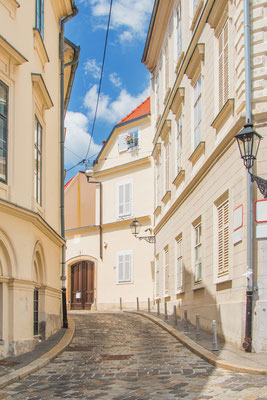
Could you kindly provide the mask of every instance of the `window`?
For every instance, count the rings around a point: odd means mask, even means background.
[[[164,90],[165,88],[165,93],[166,93],[169,87],[169,52],[168,39],[166,45],[164,55],[165,55],[164,60],[165,66],[164,71],[165,69],[165,85]]]
[[[177,175],[182,169],[182,117],[180,116],[177,122],[177,127],[176,146],[176,169]]]
[[[118,185],[118,215],[119,219],[121,217],[128,216],[132,215],[132,182],[127,182],[119,184]]]
[[[202,279],[202,230],[201,223],[200,223],[194,227],[195,242],[194,249],[194,282],[197,283],[201,281]]]
[[[159,256],[157,255],[155,259],[155,297],[158,298],[159,298],[159,275],[160,277],[159,268]]]
[[[134,131],[133,131],[126,134],[126,137],[127,149],[131,149],[136,148],[139,146],[139,135],[138,130]]]
[[[160,164],[159,160],[158,160],[155,165],[156,169],[155,167],[156,175],[155,184],[156,202],[156,207],[160,205],[160,193],[161,195],[160,188]]]
[[[36,0],[36,29],[38,29],[43,39],[44,35],[44,0]]]
[[[169,251],[167,247],[164,251],[164,293],[166,297],[169,293]]]
[[[155,90],[154,88],[155,92],[155,117],[156,123],[159,116],[159,82],[158,73],[155,78]]]
[[[178,58],[182,50],[182,26],[181,9],[181,3],[180,1],[177,10],[177,17],[176,15],[177,21],[177,27],[176,25],[177,33],[177,58]]]
[[[194,143],[195,149],[201,141],[202,133],[202,129],[201,125],[202,119],[202,111],[201,92],[201,75],[194,86]]]
[[[39,294],[38,289],[34,289],[33,300],[33,333],[34,335],[38,335],[39,333]]]
[[[117,283],[132,283],[133,279],[133,252],[131,251],[122,251],[124,252],[119,252],[117,255]]]
[[[229,35],[228,26],[228,20],[227,20],[218,38],[219,52],[219,108],[220,110],[229,98],[229,56],[228,33]]]
[[[168,137],[164,145],[164,184],[165,192],[167,192],[169,188],[169,144]]]
[[[217,219],[218,223],[217,227],[218,235],[218,246],[217,250],[218,258],[218,279],[228,274],[229,270],[229,200],[227,200],[217,207]]]
[[[193,15],[195,13],[198,1],[199,0],[193,0]]]
[[[37,118],[35,116],[35,129],[34,150],[34,157],[35,161],[34,174],[34,196],[37,202],[41,205],[42,205],[42,127],[39,122]]]
[[[0,81],[0,181],[7,183],[7,143],[8,121],[8,88],[4,83]]]
[[[179,291],[181,290],[183,283],[183,274],[182,255],[182,238],[180,235],[180,237],[176,242],[177,259],[176,262],[176,290]]]

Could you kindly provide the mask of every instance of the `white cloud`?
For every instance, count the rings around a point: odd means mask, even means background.
[[[119,75],[115,72],[109,75],[109,78],[111,82],[115,87],[120,88],[122,87],[122,83]]]
[[[127,43],[137,38],[144,38],[147,32],[146,31],[148,23],[152,10],[154,0],[117,0],[113,4],[111,18],[111,28],[119,31],[119,39],[121,43]],[[110,0],[90,0],[93,16],[100,19],[102,23],[103,17],[107,17],[109,13],[109,8]],[[99,20],[95,22],[98,24]],[[84,4],[85,0],[83,0]]]
[[[98,108],[97,119],[100,119],[109,123],[116,124],[133,110],[146,99],[149,95],[149,86],[141,93],[134,97],[124,89],[121,90],[117,99],[113,100],[106,94],[101,94]],[[97,87],[95,84],[86,94],[84,101],[84,105],[87,109],[89,118],[93,118],[95,111],[96,102],[97,96]]]
[[[79,158],[75,155],[80,156],[80,160],[85,158],[89,143],[90,137],[89,132],[88,134],[89,121],[87,116],[81,113],[68,111],[65,118],[66,135],[65,144],[66,149],[65,152],[65,166],[71,166],[79,162]],[[87,158],[99,152],[102,147],[96,144],[92,140],[89,153]],[[70,149],[71,151],[67,150]],[[74,153],[77,155],[72,154]]]
[[[94,77],[92,78],[98,79],[100,78],[101,70],[100,66],[98,65],[97,64],[96,59],[92,59],[91,61],[89,58],[84,65],[84,70],[86,75],[88,74],[92,76]]]

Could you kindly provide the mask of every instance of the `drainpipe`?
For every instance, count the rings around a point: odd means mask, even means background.
[[[251,352],[252,342],[252,308],[253,286],[253,199],[252,184],[250,176],[248,171],[247,176],[247,269],[246,276],[247,280],[246,289],[246,309],[245,332],[245,337],[243,343],[243,347],[246,352]],[[251,97],[251,68],[250,63],[251,59],[250,52],[250,23],[249,4],[249,0],[244,0],[244,33],[245,67],[245,87],[246,109],[246,123],[252,123]]]
[[[65,23],[75,16],[76,16],[79,10],[74,3],[73,5],[73,12],[68,16],[62,19],[60,25],[59,47],[60,57],[60,153],[61,161],[60,165],[61,169],[60,174],[61,174],[60,191],[60,198],[61,220],[61,235],[65,240],[65,233],[64,210],[64,180],[65,176],[64,171],[64,141],[65,137],[64,132],[64,39]],[[62,282],[62,302],[63,324],[63,328],[68,328],[67,310],[66,299],[66,273],[65,269],[66,257],[66,243],[62,247],[62,274],[61,278]]]

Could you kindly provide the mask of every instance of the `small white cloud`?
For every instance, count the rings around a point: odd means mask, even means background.
[[[113,3],[111,18],[111,28],[117,30],[119,33],[119,39],[121,43],[126,44],[132,41],[136,38],[144,38],[147,32],[146,32],[149,19],[153,8],[154,0],[137,0],[133,1],[125,0],[118,0]],[[109,0],[91,0],[90,2],[92,9],[92,13],[96,20],[94,25],[101,26],[103,22],[103,18],[108,16],[109,12]],[[106,23],[105,25],[104,24],[106,30]]]
[[[86,76],[87,74],[93,76],[93,78],[98,79],[100,78],[101,70],[100,66],[98,65],[97,64],[96,59],[92,59],[91,61],[89,58],[84,65],[84,69]]]
[[[102,94],[100,97],[97,116],[97,119],[100,119],[109,123],[117,123],[123,118],[127,115],[146,99],[149,95],[149,87],[142,92],[136,96],[133,96],[124,89],[121,90],[116,100],[112,100],[107,94]],[[96,102],[97,98],[97,87],[95,84],[87,93],[84,99],[84,105],[87,109],[89,118],[93,118],[95,111]]]
[[[115,87],[120,88],[122,87],[122,83],[120,78],[119,76],[116,72],[109,74],[109,78],[111,82]]]
[[[80,161],[76,155],[80,156],[80,160],[86,157],[86,152],[89,146],[90,136],[88,132],[89,122],[88,117],[81,113],[68,111],[65,118],[66,135],[65,144],[66,149],[65,154],[65,166],[71,166],[75,164]],[[92,139],[89,153],[87,157],[88,158],[93,155],[97,154],[100,150],[102,146],[96,145]]]

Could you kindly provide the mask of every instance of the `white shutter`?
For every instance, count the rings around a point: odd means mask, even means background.
[[[124,185],[119,185],[118,188],[118,215],[119,217],[124,215]]]
[[[133,271],[133,252],[131,251],[125,251],[117,253],[117,282],[120,283],[128,283],[132,282]]]
[[[132,182],[125,182],[127,183],[122,183],[118,185],[118,217],[128,216],[132,214]]]
[[[124,275],[124,254],[123,256],[122,254],[118,256],[118,282],[119,282],[123,281]]]
[[[126,135],[127,134],[121,134],[123,135],[118,135],[118,151],[121,152],[127,150]]]
[[[127,183],[126,185],[125,183],[125,193],[124,210],[124,214],[126,215],[130,215],[131,213],[131,183]]]
[[[221,277],[229,273],[229,269],[229,201],[224,202],[218,209],[218,277]]]
[[[129,253],[127,254],[125,254],[124,265],[124,281],[131,281],[131,254]]]

